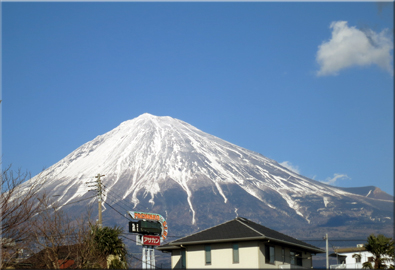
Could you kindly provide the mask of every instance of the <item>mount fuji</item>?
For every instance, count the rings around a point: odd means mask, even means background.
[[[162,214],[168,222],[170,234],[183,235],[215,225],[240,215],[278,230],[287,230],[341,226],[357,226],[361,227],[393,226],[393,197],[374,187],[356,188],[338,188],[302,176],[282,166],[277,162],[257,153],[238,146],[206,133],[185,122],[169,117],[158,117],[146,113],[136,118],[124,122],[114,129],[86,143],[30,181],[36,181],[38,177],[45,177],[46,181],[43,188],[50,195],[58,195],[54,198],[64,211],[78,212],[81,206],[96,202],[96,198],[85,199],[95,195],[85,183],[93,180],[98,173],[103,174],[104,194],[103,217],[104,223],[128,223],[121,215],[130,210]],[[378,194],[383,196],[371,197]],[[109,205],[117,211],[110,209]]]

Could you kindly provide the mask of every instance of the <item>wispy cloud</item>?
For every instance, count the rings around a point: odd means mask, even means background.
[[[336,185],[336,183],[339,179],[340,180],[352,179],[345,174],[339,174],[335,173],[333,178],[328,177],[326,180],[327,181],[320,181],[320,182],[330,185]]]
[[[328,41],[323,42],[319,47],[316,57],[316,60],[320,66],[320,69],[317,73],[318,76],[335,75],[341,70],[353,66],[367,66],[373,64],[377,65],[383,69],[393,74],[391,50],[393,50],[393,42],[390,36],[390,31],[386,29],[379,33],[377,33],[370,29],[365,30],[361,30],[348,26],[347,21],[336,21],[331,23],[330,27],[332,30],[332,38]]]
[[[281,166],[285,167],[290,170],[298,174],[300,174],[300,170],[298,166],[291,164],[291,162],[287,161],[285,161],[278,164],[283,165]]]

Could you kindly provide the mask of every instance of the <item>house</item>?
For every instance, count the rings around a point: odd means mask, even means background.
[[[75,269],[81,267],[82,264],[84,267],[100,269],[110,268],[111,263],[116,259],[120,261],[120,257],[117,255],[109,255],[105,257],[101,257],[96,254],[92,254],[90,250],[83,244],[76,244],[72,245],[67,245],[50,248],[48,247],[15,264],[16,269],[39,269],[60,267],[58,269]],[[126,269],[126,263],[124,262],[119,263]],[[56,258],[57,260],[57,266],[56,263]]]
[[[351,247],[341,248],[334,249],[335,253],[330,254],[331,257],[337,257],[337,264],[333,265],[330,265],[330,269],[362,269],[365,262],[370,262],[373,267],[374,265],[374,257],[372,253],[366,250],[363,244],[359,244],[355,247]],[[388,256],[384,255],[383,257],[389,258]]]
[[[18,269],[37,269],[52,268],[59,267],[59,269],[73,269],[78,268],[79,263],[86,262],[90,259],[90,266],[98,268],[108,268],[108,264],[112,260],[100,259],[94,257],[90,257],[87,253],[83,254],[84,251],[87,251],[83,244],[75,244],[73,245],[66,245],[50,248],[48,247],[42,250],[37,253],[33,254],[28,258],[22,261],[14,266]],[[57,261],[57,266],[55,265]]]
[[[196,268],[201,269],[208,268],[212,269],[219,268],[242,268],[246,269],[271,268],[287,269],[294,268],[312,268],[312,255],[326,252],[321,249],[286,235],[273,230],[244,218],[238,217],[234,219],[213,227],[185,237],[160,246],[156,249],[171,253],[171,268],[183,268],[187,269]]]
[[[53,268],[53,264],[48,260],[48,254],[52,254],[53,250],[46,248],[24,260],[17,264],[16,267],[19,269],[26,269],[24,268],[32,269],[32,268],[36,269]],[[75,268],[75,258],[78,258],[77,252],[78,248],[77,245],[71,245],[69,246],[62,246],[58,247],[56,251],[58,260],[58,264],[60,269]]]

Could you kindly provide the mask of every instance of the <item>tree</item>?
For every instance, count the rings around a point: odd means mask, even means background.
[[[90,212],[88,207],[87,214],[77,218],[75,217],[71,218],[59,208],[60,207],[44,194],[39,198],[41,210],[37,216],[32,219],[29,223],[31,227],[29,243],[31,251],[35,254],[22,263],[33,268],[42,268],[59,269],[69,265],[73,268],[85,269],[94,268],[102,268],[106,267],[106,260],[100,253],[95,240],[92,228],[93,226],[90,217]]]
[[[113,228],[109,227],[105,227],[101,228],[98,226],[92,226],[92,233],[96,248],[103,258],[107,259],[110,257],[108,256],[115,257],[108,263],[110,268],[126,268],[126,256],[127,252],[124,243],[120,237],[123,231],[122,228],[116,226]]]
[[[70,259],[72,252],[75,253],[77,248],[80,244],[78,237],[78,227],[72,224],[72,220],[61,210],[44,194],[41,197],[37,198],[40,203],[40,213],[30,221],[30,237],[31,249],[42,252],[41,260],[44,265],[42,267],[55,269],[59,269],[66,261]]]
[[[46,179],[40,175],[29,181],[30,173],[24,173],[19,170],[14,173],[9,166],[2,174],[2,188],[0,206],[0,217],[2,238],[0,238],[2,244],[1,248],[0,269],[13,266],[18,268],[32,266],[36,268],[53,268],[57,269],[72,265],[73,268],[126,268],[126,249],[120,236],[123,230],[117,227],[111,228],[107,227],[99,228],[91,222],[89,214],[78,219],[68,217],[46,194],[42,187]],[[35,254],[25,261],[15,260],[22,248]],[[113,255],[113,259],[108,261],[109,255]]]
[[[39,212],[39,206],[37,198],[46,179],[41,174],[36,177],[34,181],[26,181],[30,179],[30,173],[21,171],[22,170],[13,171],[10,166],[2,171],[1,178],[0,212],[1,236],[1,253],[0,268],[4,268],[15,259],[19,251],[23,248],[24,242],[23,240],[30,229],[28,222]]]
[[[374,258],[374,269],[383,269],[387,268],[386,261],[390,261],[394,256],[394,241],[392,238],[384,237],[386,236],[380,234],[376,236],[372,234],[368,237],[367,241],[367,245],[366,243],[365,246],[366,250],[372,253]]]

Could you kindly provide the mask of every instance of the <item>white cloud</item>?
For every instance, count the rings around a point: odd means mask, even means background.
[[[278,164],[283,165],[281,166],[285,167],[290,170],[298,174],[300,174],[300,171],[298,166],[292,165],[289,161],[285,161]]]
[[[379,33],[377,33],[370,29],[362,31],[353,27],[348,27],[347,21],[336,21],[331,23],[330,28],[333,29],[332,34],[332,38],[328,41],[323,42],[319,47],[316,57],[316,60],[320,66],[320,69],[317,73],[318,76],[332,75],[336,75],[339,70],[353,66],[365,66],[375,64],[387,71],[393,74],[391,50],[393,50],[393,42],[389,34],[389,30],[386,29]]]
[[[325,180],[327,181],[320,181],[320,182],[330,185],[334,185],[337,183],[335,182],[339,180],[352,179],[345,174],[339,174],[335,173],[333,178],[330,178],[330,177]]]

